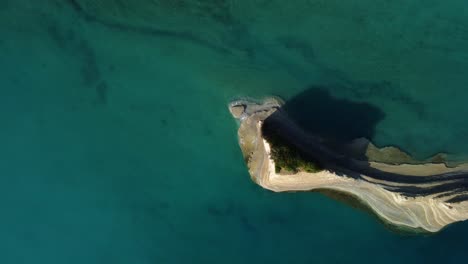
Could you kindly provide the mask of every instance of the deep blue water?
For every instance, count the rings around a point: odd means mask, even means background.
[[[0,0],[0,197],[0,263],[345,263],[460,263],[466,259],[468,223],[458,223],[433,236],[403,236],[391,232],[369,215],[315,193],[276,194],[262,189],[251,182],[237,144],[236,125],[226,109],[228,101],[239,96],[261,97],[276,94],[288,100],[308,97],[305,107],[318,107],[321,132],[345,139],[360,135],[369,137],[379,145],[398,145],[421,159],[442,150],[455,159],[464,159],[468,154],[468,89],[468,4],[462,0],[441,1],[427,0],[402,1],[366,0],[361,1],[315,0],[280,1],[162,0],[158,1],[76,0]]]

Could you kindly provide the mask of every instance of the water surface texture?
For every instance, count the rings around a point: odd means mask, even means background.
[[[432,0],[395,1],[379,0],[344,1],[332,0],[267,1],[263,0],[132,0],[0,0],[0,147],[0,263],[336,263],[354,262],[365,263],[454,263],[466,259],[468,223],[456,224],[433,236],[402,236],[391,232],[369,215],[315,193],[276,194],[262,189],[251,182],[237,143],[236,126],[227,109],[228,101],[239,96],[260,97],[277,94],[287,100],[304,94],[316,99],[301,103],[317,111],[317,130],[346,141],[355,136],[367,136],[379,145],[397,145],[421,159],[441,151],[450,153],[454,160],[468,157],[468,88],[468,3],[463,0],[436,1]]]

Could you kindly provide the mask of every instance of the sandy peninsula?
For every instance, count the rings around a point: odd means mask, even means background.
[[[238,134],[240,147],[247,162],[249,172],[253,181],[264,188],[275,192],[320,190],[327,189],[346,193],[355,197],[365,204],[380,218],[386,222],[399,227],[436,232],[448,225],[468,218],[468,167],[465,163],[455,167],[449,167],[442,163],[406,164],[390,164],[380,161],[360,161],[334,152],[322,144],[313,135],[309,135],[294,123],[281,108],[283,102],[276,98],[268,98],[260,102],[256,102],[252,100],[235,100],[229,106],[230,112],[239,122]],[[307,156],[320,161],[324,168],[316,172],[297,171],[293,173],[282,173],[277,171],[275,161],[272,157],[272,147],[262,134],[262,127],[265,122],[273,122],[283,134],[285,141],[297,148]]]

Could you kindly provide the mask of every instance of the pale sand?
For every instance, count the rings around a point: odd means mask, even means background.
[[[372,183],[367,181],[340,176],[326,170],[316,173],[299,172],[293,175],[280,175],[276,173],[274,161],[270,157],[270,145],[261,137],[261,125],[263,120],[277,110],[281,103],[270,99],[267,103],[260,106],[257,104],[252,107],[247,106],[244,113],[236,115],[243,117],[238,131],[241,149],[248,160],[248,166],[250,174],[253,180],[262,187],[276,192],[293,191],[308,191],[316,189],[330,189],[353,195],[365,203],[382,219],[394,225],[435,232],[452,223],[468,219],[468,201],[457,203],[447,203],[440,199],[436,198],[432,195],[413,198],[409,198],[397,193],[385,189],[376,182]],[[410,175],[420,176],[457,170],[461,168],[448,168],[442,164],[412,165],[392,165],[375,163],[371,166],[384,170]]]
[[[459,171],[464,170],[468,171],[468,164],[461,164],[455,167],[447,167],[445,164],[441,163],[436,164],[432,163],[424,164],[406,164],[394,165],[382,163],[374,162],[370,162],[371,166],[380,170],[390,172],[412,176],[425,176]]]

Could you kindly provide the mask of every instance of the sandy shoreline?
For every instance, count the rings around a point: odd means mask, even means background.
[[[230,111],[234,114],[232,109],[236,108],[235,117],[241,121],[238,133],[241,148],[248,161],[249,172],[253,180],[262,187],[276,192],[295,191],[307,191],[319,189],[328,189],[350,194],[358,198],[371,208],[379,217],[394,225],[417,229],[423,229],[431,232],[435,232],[452,223],[468,219],[468,201],[453,203],[445,202],[451,196],[447,195],[444,200],[435,194],[413,197],[408,197],[396,191],[390,191],[387,185],[398,187],[399,182],[388,182],[384,180],[366,179],[364,174],[361,178],[346,177],[342,175],[338,175],[331,171],[325,170],[315,173],[300,172],[293,175],[280,175],[275,172],[275,165],[270,156],[270,145],[262,138],[261,129],[262,122],[281,107],[281,103],[273,98],[266,100],[263,104],[253,103],[246,101],[237,101],[230,105]],[[449,168],[442,164],[427,164],[413,165],[409,164],[397,165],[391,165],[372,161],[371,166],[380,170],[404,175],[413,176],[417,178],[435,174],[454,172],[468,168],[467,164],[458,167]]]

